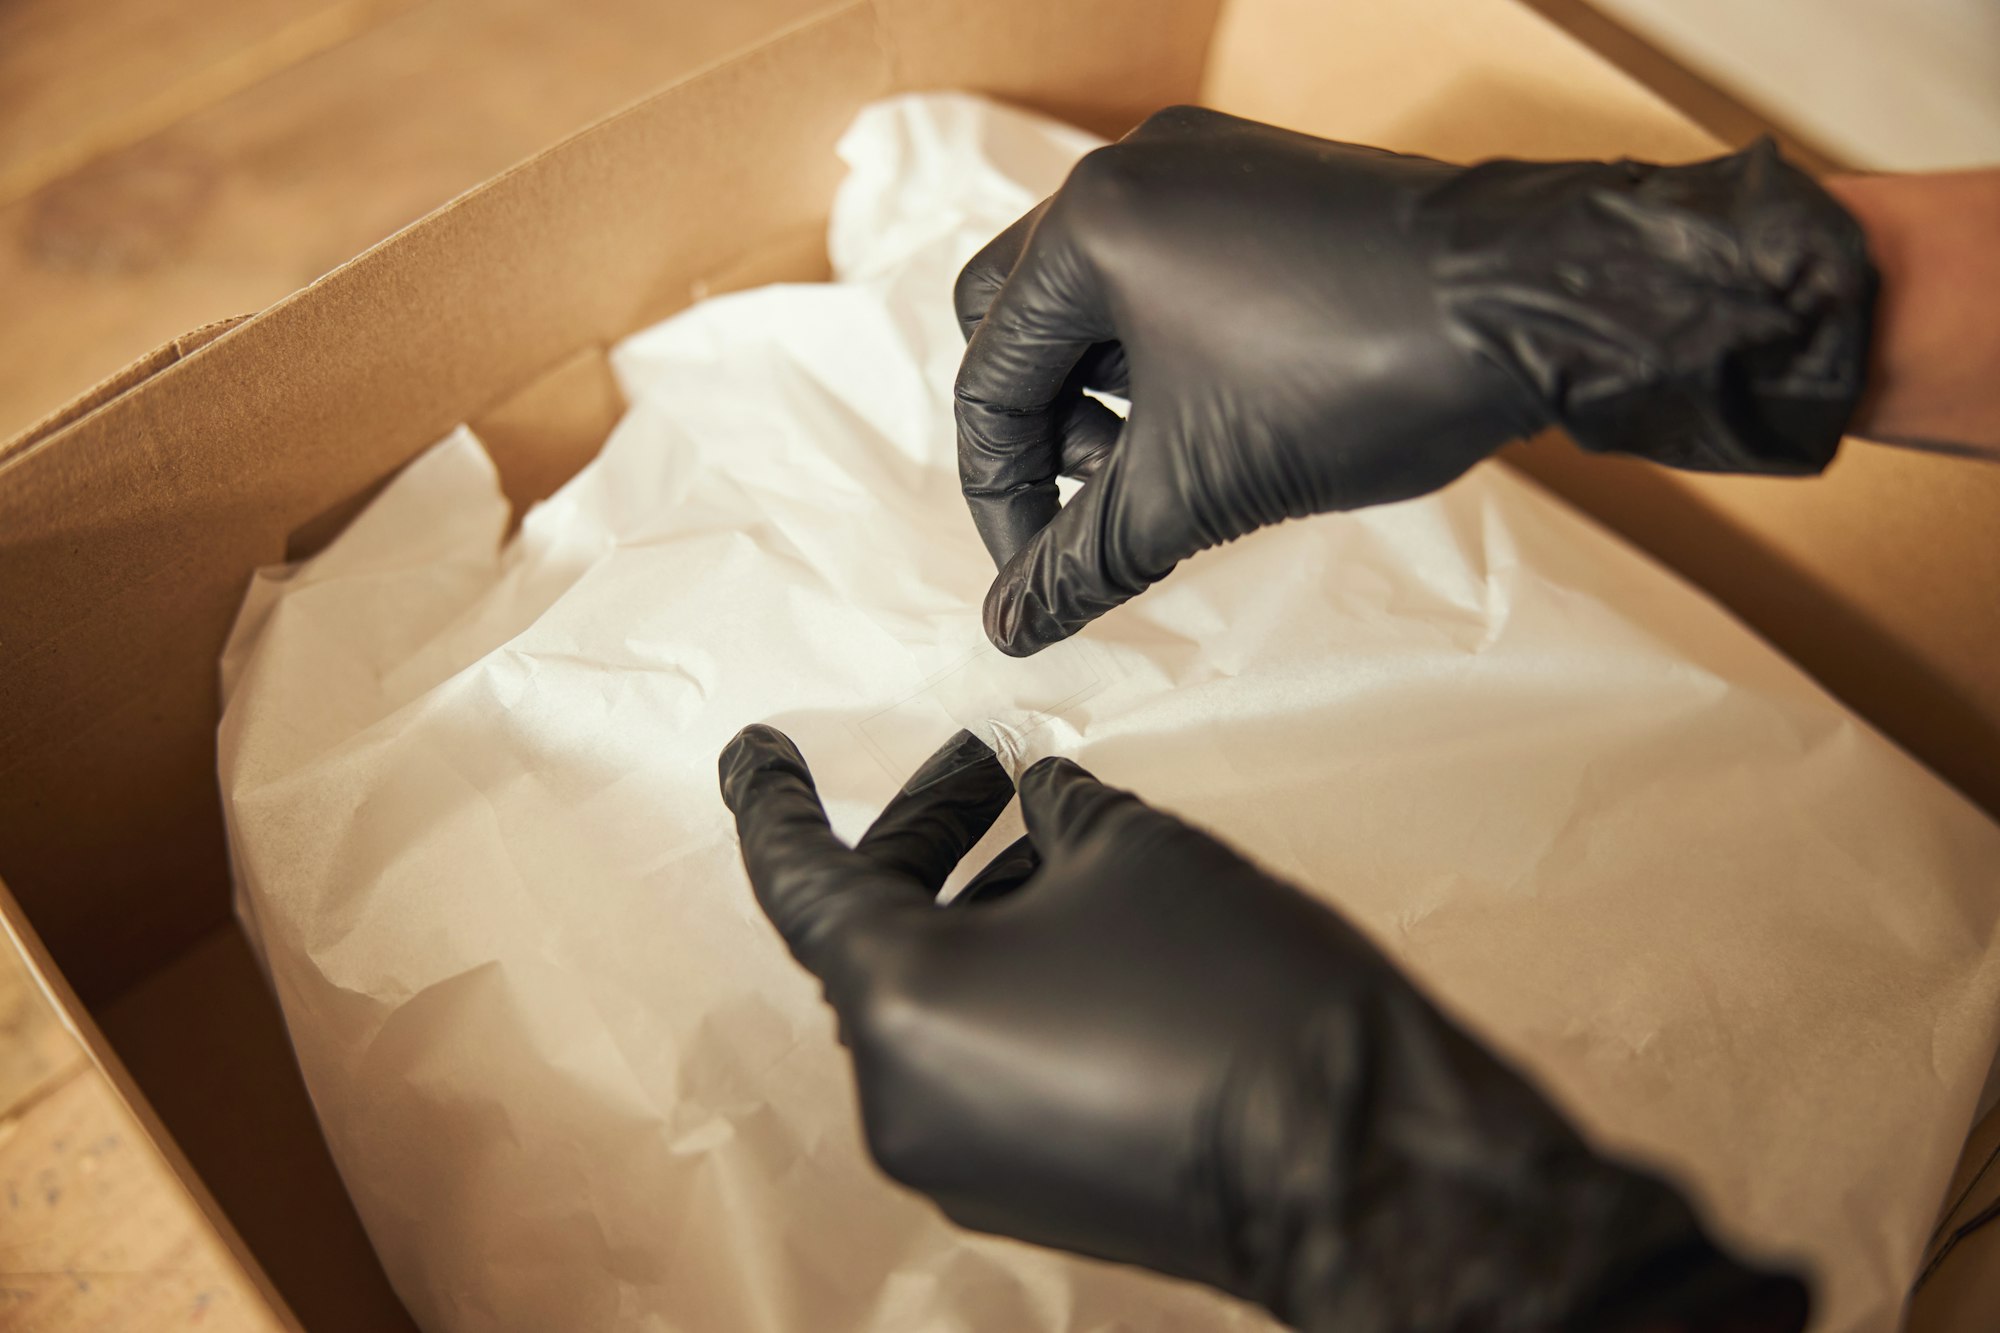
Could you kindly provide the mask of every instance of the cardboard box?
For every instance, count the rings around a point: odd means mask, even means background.
[[[613,340],[715,290],[823,275],[822,218],[838,173],[832,143],[861,103],[901,88],[979,89],[1114,135],[1157,106],[1190,99],[1340,138],[1464,159],[1488,155],[1695,158],[1722,145],[1649,84],[1733,139],[1755,118],[1568,0],[1408,0],[1390,7],[1306,0],[850,0],[828,6],[506,173],[256,317],[179,339],[0,450],[0,869],[34,932],[82,999],[72,1018],[110,1069],[125,1068],[206,1185],[193,1188],[313,1331],[405,1327],[321,1145],[277,1017],[230,917],[228,869],[214,770],[217,655],[252,568],[314,549],[406,461],[462,420],[491,443],[517,505],[548,493],[591,454],[621,408],[601,355]],[[1817,483],[1692,477],[1578,453],[1556,440],[1514,450],[1513,462],[1707,587],[1843,698],[1991,811],[2000,808],[2000,542],[2000,470],[1857,445]],[[1975,1137],[1916,1317],[1925,1329],[2000,1325],[1993,1228],[1951,1238],[1993,1203],[1992,1122]]]

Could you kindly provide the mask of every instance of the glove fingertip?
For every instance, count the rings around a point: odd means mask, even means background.
[[[1037,761],[1024,771],[1019,781],[1019,788],[1025,795],[1032,786],[1038,795],[1048,794],[1051,789],[1082,779],[1095,781],[1094,776],[1072,759],[1059,755],[1049,755]]]
[[[992,585],[983,605],[982,620],[987,636],[998,650],[1012,657],[1028,657],[1070,635],[1042,605],[1022,576],[1025,562],[1017,560],[1008,565]]]
[[[964,774],[975,774],[983,779],[996,770],[999,778],[1006,778],[1006,772],[991,746],[969,729],[960,729],[921,765],[903,785],[903,794],[910,794],[930,788],[945,780]]]
[[[1154,845],[1171,830],[1192,832],[1178,820],[1152,809],[1128,790],[1105,784],[1091,771],[1067,757],[1052,756],[1039,761],[1023,773],[1017,785],[1024,821],[1037,847],[1046,855],[1056,855],[1066,848],[1073,849],[1114,821],[1126,834],[1138,831],[1138,822],[1152,826],[1143,836]]]
[[[1027,828],[1047,850],[1059,844],[1077,825],[1082,809],[1126,794],[1107,787],[1086,768],[1065,756],[1049,756],[1036,762],[1020,776],[1017,787]]]
[[[775,770],[788,772],[810,783],[810,773],[803,756],[789,736],[769,724],[756,723],[743,727],[723,749],[718,760],[719,781],[724,804],[734,813],[739,813],[751,782],[758,773]]]

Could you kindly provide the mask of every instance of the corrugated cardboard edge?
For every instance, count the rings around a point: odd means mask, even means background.
[[[784,42],[790,35],[855,10],[875,11],[875,0],[838,0],[744,46],[724,54],[616,108],[541,151],[459,193],[264,310],[211,322],[181,335],[142,356],[0,444],[0,470],[158,376],[242,325],[268,317],[311,297],[318,290],[408,234],[434,225],[470,197],[486,192],[511,177],[534,169],[537,164],[601,127],[678,88]]]
[[[468,193],[205,345],[80,406],[81,415],[0,458],[7,559],[0,645],[11,667],[0,675],[0,772],[29,785],[5,819],[15,891],[78,989],[94,998],[112,994],[144,951],[168,953],[201,935],[227,912],[213,779],[214,651],[197,664],[186,643],[211,637],[218,651],[251,569],[280,559],[295,528],[380,480],[457,423],[489,412],[582,346],[634,328],[654,305],[685,305],[692,283],[739,262],[762,240],[716,223],[701,201],[720,189],[753,195],[760,210],[786,225],[822,215],[840,113],[889,88],[874,0],[845,0],[678,81]],[[540,264],[531,278],[508,270],[508,256],[443,258],[465,238],[521,229],[584,176],[605,192],[607,140],[638,159],[686,160],[689,183],[667,170],[648,179],[649,202],[673,214],[650,226],[629,211],[618,228],[589,233],[571,208],[564,257]],[[770,181],[732,175],[710,121],[720,115],[756,125],[755,144],[780,139],[791,116],[824,120]],[[86,839],[35,814],[38,799],[68,810],[85,800],[120,818],[123,842]],[[804,48],[833,63],[813,88],[773,88],[773,54]],[[116,875],[138,912],[90,913],[73,885]],[[159,877],[216,884],[200,906],[144,888]],[[136,636],[118,627],[135,609],[171,606],[172,620]],[[615,265],[597,255],[635,240],[650,257],[644,265]],[[89,956],[78,952],[80,930],[116,936]],[[639,284],[606,276],[620,267],[658,273]],[[67,752],[53,781],[44,780],[54,746]],[[493,293],[491,301],[469,300],[475,282]]]
[[[0,948],[10,943],[22,957],[37,988],[85,1053],[90,1062],[159,1153],[196,1212],[207,1223],[273,1317],[287,1330],[306,1332],[176,1144],[59,971],[5,883],[0,883]]]
[[[796,21],[506,172],[0,464],[0,827],[16,892],[80,993],[100,999],[212,928],[227,910],[213,774],[214,662],[252,569],[280,560],[299,526],[364,492],[461,422],[486,415],[589,344],[609,342],[686,303],[822,221],[840,168],[832,147],[855,109],[900,87],[965,86],[1115,131],[1153,106],[1193,95],[1215,18],[1215,0],[1105,0],[1080,12],[1057,0],[965,7],[928,0],[849,0]],[[89,807],[104,837],[65,817]],[[201,890],[157,893],[162,879]],[[115,897],[131,911],[92,910]]]
[[[204,325],[154,350],[0,445],[0,470],[35,448],[48,443],[104,407],[179,364],[226,333],[246,323],[264,320],[307,298],[345,272],[413,232],[435,226],[469,198],[484,194],[514,177],[537,170],[543,162],[643,106],[729,66],[749,60],[780,45],[798,33],[848,15],[867,14],[874,29],[879,56],[893,87],[904,86],[904,44],[885,35],[921,26],[908,18],[913,6],[904,0],[837,0],[675,78],[591,122],[547,148],[453,197],[265,310]],[[1115,132],[1121,128],[1082,117],[1077,121],[1102,132]],[[662,318],[683,302],[656,312]],[[929,86],[947,86],[948,81],[928,80]],[[884,9],[903,11],[885,18]]]
[[[255,317],[248,313],[208,323],[181,335],[143,355],[0,444],[0,467],[41,440],[49,438],[147,382],[151,378]]]
[[[1727,143],[1738,144],[1765,134],[1775,139],[1793,161],[1820,175],[1853,170],[1851,165],[1807,135],[1712,82],[1638,32],[1584,0],[1517,0],[1674,107],[1681,114]]]

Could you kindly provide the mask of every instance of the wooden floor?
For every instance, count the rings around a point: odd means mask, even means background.
[[[691,56],[724,51],[806,4],[596,0],[585,6],[528,0],[0,0],[0,439],[5,439],[145,352],[198,325],[263,308],[478,182],[688,70]]]
[[[95,1333],[99,1330],[200,1328],[207,1333],[283,1333],[284,1321],[267,1304],[256,1283],[206,1224],[171,1168],[36,982],[27,960],[0,925],[0,1328],[15,1333]]]

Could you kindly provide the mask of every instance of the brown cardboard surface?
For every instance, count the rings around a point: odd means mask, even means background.
[[[81,989],[95,996],[116,989],[221,921],[223,859],[212,776],[213,662],[249,569],[279,558],[293,529],[364,491],[455,422],[477,416],[577,348],[606,341],[688,300],[699,281],[754,252],[759,238],[798,235],[817,224],[838,169],[831,143],[856,106],[904,81],[970,84],[1033,100],[1059,101],[1100,127],[1189,92],[1212,7],[1194,0],[1163,8],[1122,0],[1070,18],[1059,56],[1048,46],[1063,6],[1048,0],[1010,6],[987,36],[978,79],[964,65],[971,47],[942,20],[956,5],[875,6],[856,0],[795,26],[764,48],[670,89],[471,194],[235,331],[224,356],[196,354],[56,435],[14,452],[0,474],[0,829],[8,876]],[[1170,46],[1168,33],[1189,52],[1147,68],[1129,62]]]
[[[48,1089],[87,1067],[89,1059],[43,991],[25,956],[0,942],[0,1125],[24,1106],[40,1098]]]
[[[10,870],[47,871],[37,916],[65,938],[72,971],[101,994],[152,972],[109,1017],[161,1103],[319,1327],[384,1327],[386,1295],[333,1197],[331,1171],[287,1068],[275,1018],[236,944],[193,948],[174,969],[153,970],[224,915],[227,896],[213,788],[214,656],[249,568],[277,557],[303,524],[370,488],[457,418],[479,417],[523,446],[561,436],[573,456],[524,485],[537,492],[575,463],[611,401],[587,350],[704,292],[823,271],[819,221],[835,170],[830,143],[859,103],[888,89],[890,67],[921,70],[868,5],[845,4],[784,36],[776,50],[722,67],[591,133],[551,170],[516,172],[245,328],[251,347],[226,359],[181,361],[138,394],[99,396],[60,435],[17,444],[0,470],[0,581],[9,584],[0,647],[17,667],[0,686]],[[1097,97],[1099,121],[1184,92],[1148,79],[1082,82],[1122,90]],[[1032,94],[1038,78],[1033,53],[1016,47],[1005,88]],[[1085,74],[1116,69],[1115,45],[1097,40]],[[1194,5],[1183,37],[1198,43],[1209,11]],[[1108,12],[1104,38],[1137,8]]]
[[[2000,1107],[1996,1107],[1974,1130],[1949,1193],[1947,1208],[1931,1245],[1925,1270],[1919,1276],[1908,1312],[1907,1333],[1970,1333],[2000,1328]]]
[[[550,495],[596,453],[626,407],[603,348],[593,345],[582,349],[470,423],[501,472],[504,490],[517,520],[529,505]],[[294,555],[303,554],[295,540]]]
[[[207,324],[176,337],[138,358],[0,445],[0,465],[10,456],[59,431],[219,337],[251,316],[240,315]]]
[[[61,434],[15,455],[0,478],[0,754],[0,839],[10,880],[80,988],[95,995],[116,988],[221,922],[227,904],[213,775],[214,661],[249,569],[281,558],[293,528],[365,489],[455,422],[478,414],[578,346],[607,341],[743,249],[742,235],[816,216],[835,170],[830,146],[849,110],[884,85],[882,56],[866,6],[847,6],[793,34],[787,48],[826,72],[813,81],[775,79],[769,54],[665,92],[644,110],[604,124],[547,169],[515,171],[239,329],[226,357],[192,357]],[[623,164],[667,162],[679,168],[650,175]]]
[[[1512,453],[1517,466],[1693,579],[1813,674],[1825,687],[1990,811],[2000,812],[2000,679],[1991,666],[2000,638],[2000,546],[1982,537],[2000,523],[2000,468],[1848,442],[1831,470],[1811,485],[1772,479],[1714,478],[1665,473],[1628,460],[1587,455],[1554,441]]]
[[[250,570],[317,541],[343,511],[457,421],[476,418],[510,441],[509,493],[527,499],[566,476],[613,409],[594,349],[708,291],[819,271],[818,227],[835,174],[831,142],[859,103],[899,86],[963,86],[995,92],[1109,131],[1193,92],[1207,49],[1206,96],[1226,108],[1341,137],[1440,154],[1702,156],[1716,145],[1658,98],[1514,0],[1420,0],[1376,8],[1295,0],[1235,0],[1207,45],[1215,0],[971,3],[966,0],[848,0],[808,11],[799,0],[769,42],[661,93],[490,183],[211,345],[158,356],[40,436],[0,448],[0,866],[75,984],[96,1000],[128,992],[103,1012],[147,1087],[316,1328],[380,1327],[393,1318],[329,1186],[330,1176],[280,1049],[268,1000],[226,929],[227,883],[213,770],[216,656]],[[1999,471],[1857,448],[1815,485],[1681,477],[1542,444],[1521,453],[1521,466],[1703,582],[1855,705],[1976,796],[2000,810],[2000,676],[1982,669],[2000,643]],[[1925,1289],[1945,1294],[1978,1269],[1967,1241]],[[231,1126],[228,1097],[257,1124]]]
[[[1672,106],[1675,110],[1720,141],[1737,145],[1763,134],[1773,135],[1789,158],[1818,174],[1838,169],[1839,159],[1808,136],[1782,124],[1670,57],[1623,24],[1584,0],[1519,0]]]
[[[1323,3],[1319,0],[1237,0],[1223,12],[1203,86],[1203,99],[1223,109],[1330,137],[1456,160],[1502,155],[1547,158],[1614,155],[1670,160],[1695,158],[1717,151],[1718,142],[1659,98],[1516,0],[1405,0],[1391,7]]]
[[[251,1254],[285,1296],[300,1322],[314,1333],[404,1333],[414,1327],[389,1287],[320,1136],[284,1030],[247,943],[233,924],[226,924],[101,1011],[103,1029],[223,1211],[234,1221]]]
[[[982,92],[1038,109],[1109,137],[1122,133],[1154,109],[1196,97],[1208,54],[1208,40],[1223,0],[1164,0],[1146,5],[1124,0],[1093,0],[1087,4],[1004,0],[1000,3],[942,3],[938,0],[876,0],[895,84],[899,88],[956,88]]]

